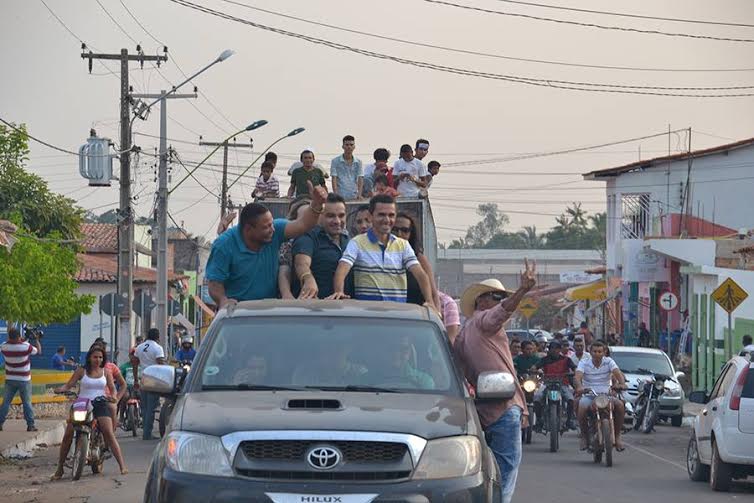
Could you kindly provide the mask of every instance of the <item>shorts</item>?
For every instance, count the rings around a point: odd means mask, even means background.
[[[100,397],[99,397],[91,402],[93,409],[93,414],[95,418],[106,417],[112,418],[111,411],[109,405],[111,403]]]

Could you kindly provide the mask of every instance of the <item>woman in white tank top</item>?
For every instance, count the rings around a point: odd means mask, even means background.
[[[54,390],[59,393],[66,392],[79,382],[79,398],[86,398],[93,402],[97,398],[106,396],[106,387],[110,392],[108,400],[93,403],[93,413],[106,443],[119,465],[121,474],[128,473],[121,450],[114,433],[114,427],[108,403],[115,401],[116,394],[112,375],[105,370],[106,354],[102,347],[95,346],[90,349],[86,356],[86,362],[84,367],[79,367],[65,385]],[[56,480],[62,477],[64,463],[71,446],[73,435],[73,427],[69,420],[62,442],[57,469],[51,479]]]

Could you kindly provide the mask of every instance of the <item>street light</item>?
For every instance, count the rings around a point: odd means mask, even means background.
[[[230,135],[221,142],[200,162],[191,169],[186,176],[185,176],[168,191],[168,194],[172,194],[182,183],[192,176],[194,172],[200,168],[220,147],[224,143],[241,133],[255,130],[268,124],[268,121],[264,120],[259,120],[250,124],[244,128]]]
[[[244,176],[254,165],[259,159],[263,156],[273,147],[278,143],[284,139],[290,137],[297,135],[305,131],[306,128],[300,127],[291,131],[285,135],[279,138],[263,150],[259,155],[244,171],[240,173],[234,181],[227,186],[228,190]]]

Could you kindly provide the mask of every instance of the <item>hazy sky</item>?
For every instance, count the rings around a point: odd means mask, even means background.
[[[184,161],[199,161],[209,151],[197,139],[218,141],[253,120],[266,119],[270,124],[253,134],[256,152],[296,126],[306,127],[306,132],[275,147],[281,155],[277,173],[283,182],[286,167],[303,147],[312,147],[324,166],[339,152],[342,135],[351,134],[357,138],[357,155],[367,163],[374,148],[385,146],[396,156],[400,145],[424,137],[432,141],[429,157],[445,164],[430,193],[441,242],[452,240],[477,220],[474,209],[481,202],[497,202],[503,211],[509,211],[511,231],[530,224],[546,230],[569,201],[581,201],[589,212],[604,210],[604,184],[581,181],[579,174],[632,161],[667,154],[667,137],[574,154],[515,161],[453,166],[446,164],[599,144],[692,126],[694,149],[754,136],[754,97],[715,99],[623,95],[561,90],[443,73],[337,50],[209,16],[164,0],[99,0],[127,34],[153,55],[160,46],[125,10],[123,3],[154,38],[168,45],[171,58],[160,70],[173,84],[184,79],[175,63],[189,75],[229,47],[238,53],[195,80],[207,99],[170,101],[168,134]],[[331,29],[248,9],[220,0],[195,2],[266,25],[398,57],[471,70],[551,80],[675,87],[754,85],[754,45],[587,28],[465,10],[418,0],[276,0],[238,0],[242,3],[314,21],[388,37],[495,55],[583,64],[673,69],[753,69],[741,72],[656,72],[595,69],[532,63],[418,47]],[[62,27],[39,0],[4,0],[0,8],[1,66],[0,118],[28,124],[30,133],[69,150],[78,150],[93,125],[102,136],[118,139],[119,81],[98,63],[91,76],[80,56],[79,41]],[[754,24],[754,4],[749,0],[642,0],[619,2],[541,0],[546,3],[668,17],[678,17]],[[701,25],[582,14],[510,4],[497,0],[450,0],[454,3],[507,12],[642,29],[754,40],[754,28]],[[76,158],[33,143],[29,168],[49,181],[52,189],[77,199],[83,207],[100,212],[117,206],[117,182],[110,188],[89,188],[79,175]],[[95,0],[44,0],[70,30],[96,50],[110,53],[136,46]],[[211,237],[220,212],[216,199],[191,179],[172,195],[169,211],[192,232]],[[155,188],[152,157],[140,156],[134,187],[138,215],[146,215],[151,211]],[[171,87],[155,69],[132,63],[130,76],[136,92],[154,92]],[[230,191],[235,203],[249,197],[257,169]],[[215,165],[196,174],[212,192],[219,193],[220,176]],[[230,151],[230,170],[237,172],[254,158],[250,151]],[[156,108],[147,122],[137,121],[137,132],[153,135],[159,133],[159,112]],[[149,152],[159,143],[155,138],[137,135],[134,142]],[[684,148],[685,134],[671,138],[671,149]],[[173,164],[174,178],[184,176],[181,166]],[[211,162],[222,163],[220,151]]]

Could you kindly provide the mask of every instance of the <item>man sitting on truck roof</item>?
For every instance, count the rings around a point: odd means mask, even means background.
[[[372,228],[365,233],[354,237],[349,243],[336,270],[334,280],[334,292],[330,299],[341,299],[348,298],[344,291],[346,278],[351,269],[354,268],[354,282],[355,298],[361,300],[379,300],[401,302],[406,302],[407,292],[406,272],[413,274],[419,284],[425,299],[433,299],[431,283],[418,261],[415,254],[408,241],[391,234],[397,216],[395,200],[384,194],[373,197],[370,201],[370,212],[372,216]],[[439,312],[439,308],[429,300],[428,304]]]
[[[245,206],[241,213],[239,225],[222,234],[214,241],[206,269],[206,276],[209,282],[209,293],[219,308],[223,308],[230,301],[258,300],[268,298],[276,298],[278,293],[277,281],[279,262],[279,248],[285,240],[295,238],[309,231],[317,224],[319,215],[324,211],[324,204],[327,197],[327,190],[321,186],[313,187],[310,181],[307,185],[313,200],[301,217],[293,221],[282,219],[274,219],[268,208],[261,204],[251,203]]]

